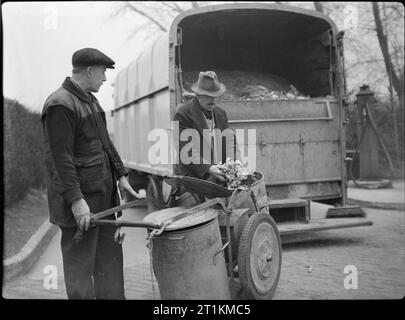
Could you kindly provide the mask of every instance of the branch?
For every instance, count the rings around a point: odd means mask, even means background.
[[[400,11],[400,9],[396,6],[394,4],[392,5],[386,5],[386,7],[391,9],[397,12],[397,15],[398,13],[400,17],[404,18],[404,13]]]
[[[355,63],[354,63],[346,68],[347,71],[359,65],[370,63],[376,63],[384,61],[383,59],[368,59],[370,60],[359,61]]]
[[[374,32],[376,31],[376,27],[375,26],[373,27],[369,27],[366,26],[362,27],[358,27],[359,30],[371,31]]]
[[[146,18],[152,22],[157,26],[158,26],[161,31],[166,32],[167,32],[167,30],[162,24],[147,13],[139,9],[134,5],[130,3],[126,3],[124,7],[128,8],[128,9],[137,13]]]
[[[314,6],[316,11],[323,13],[324,13],[324,9],[322,3],[317,1],[314,1]]]
[[[184,11],[177,3],[173,2],[161,2],[162,5],[178,13],[180,13]]]

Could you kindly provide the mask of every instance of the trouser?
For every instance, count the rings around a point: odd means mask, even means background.
[[[73,239],[78,228],[67,228],[61,227],[62,233],[61,244],[65,282],[67,294],[69,299],[125,299],[124,292],[123,261],[122,245],[114,241],[115,227],[107,226],[98,226],[94,227],[90,227],[88,231],[84,231],[83,239],[77,244]],[[113,215],[109,219],[116,219]]]

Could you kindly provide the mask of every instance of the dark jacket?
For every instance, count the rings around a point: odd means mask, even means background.
[[[50,95],[44,105],[41,118],[45,139],[48,199],[50,218],[50,222],[63,227],[72,227],[77,226],[71,210],[71,201],[84,197],[88,204],[91,212],[96,213],[114,206],[119,205],[116,184],[118,178],[126,174],[122,161],[109,137],[106,126],[105,113],[94,96],[90,93],[86,93],[67,77],[60,88]]]
[[[179,163],[174,166],[174,173],[177,175],[185,175],[205,179],[209,178],[208,170],[212,164],[211,159],[204,154],[204,147],[209,150],[210,148],[209,136],[203,134],[203,130],[208,128],[206,121],[203,114],[210,117],[209,113],[201,107],[197,98],[193,98],[191,101],[178,105],[173,121],[179,121],[178,161]],[[183,147],[188,144],[191,139],[187,141],[181,141],[180,139],[182,131],[186,129],[197,129],[199,136],[199,142],[200,149],[198,154],[194,154],[190,149],[188,155],[193,158],[192,163],[188,164],[183,163],[180,154]],[[225,163],[227,155],[234,159],[237,157],[237,149],[234,133],[231,141],[225,135],[219,138],[222,140],[222,147],[220,151],[220,162]],[[215,106],[212,113],[214,118],[215,128],[220,130],[221,134],[226,129],[230,129],[227,116],[225,111],[219,107]]]

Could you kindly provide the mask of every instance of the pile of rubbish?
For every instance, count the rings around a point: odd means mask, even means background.
[[[249,183],[253,183],[254,179],[254,171],[251,171],[244,167],[240,161],[238,160],[235,161],[228,158],[226,162],[223,165],[222,163],[218,164],[218,167],[221,171],[226,176],[227,180],[227,189],[235,189],[238,187],[246,185],[249,179],[251,179]]]
[[[264,100],[281,100],[306,99],[311,98],[299,92],[289,81],[282,77],[267,73],[248,71],[243,71],[215,70],[218,76],[220,82],[224,83],[227,89],[225,93],[218,100],[232,100],[241,101]],[[187,71],[182,73],[183,87],[186,91],[191,92],[191,85],[198,80],[199,71]]]
[[[284,100],[303,99],[307,99],[311,97],[305,96],[298,92],[298,90],[292,85],[290,85],[290,89],[287,92],[283,91],[274,91],[267,88],[261,85],[247,85],[244,89],[245,92],[243,94],[240,98],[240,100],[244,100],[248,101],[253,100]]]

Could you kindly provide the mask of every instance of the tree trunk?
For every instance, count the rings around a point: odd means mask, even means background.
[[[396,74],[394,69],[389,51],[387,37],[384,32],[380,16],[380,11],[377,2],[372,2],[373,13],[376,26],[376,30],[378,39],[383,56],[390,83],[394,88],[397,94],[400,101],[400,106],[402,108],[404,107],[403,102],[404,89],[403,84],[403,76],[401,80],[400,80],[398,75]],[[402,81],[402,86],[400,85]],[[401,102],[402,98],[402,104]]]
[[[404,71],[403,71],[401,76],[400,87],[399,98],[399,102],[400,108],[404,109],[404,92],[405,94],[404,89],[405,84],[404,81]]]
[[[315,10],[319,12],[324,13],[324,11],[323,6],[321,2],[316,2],[315,0],[314,4]]]

